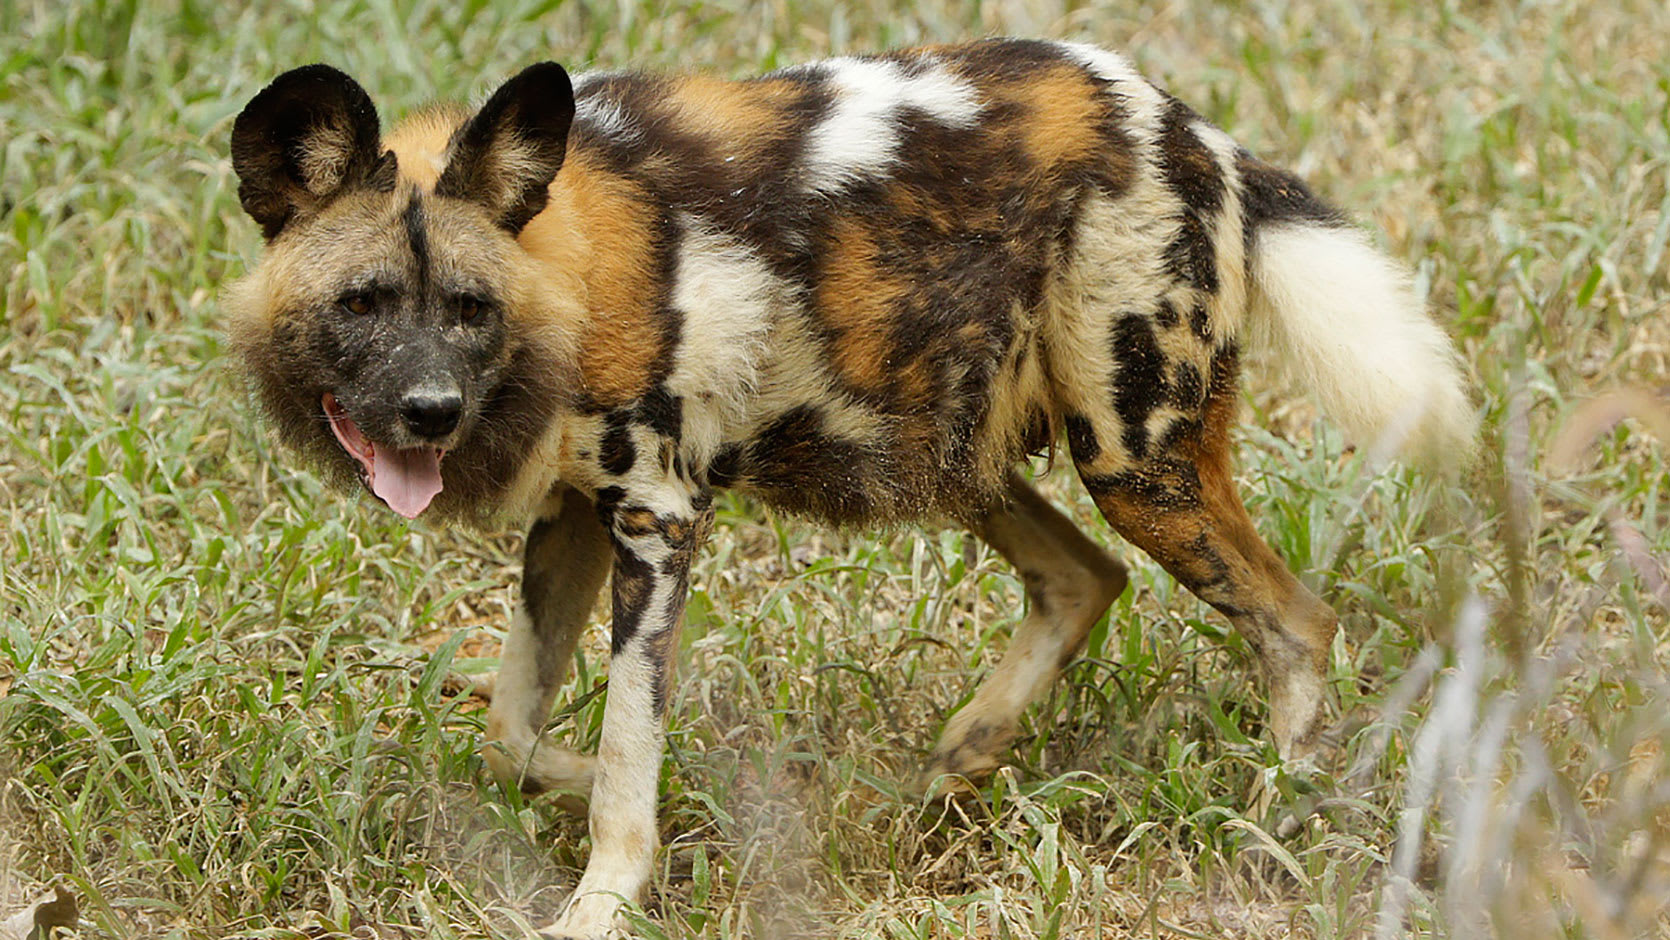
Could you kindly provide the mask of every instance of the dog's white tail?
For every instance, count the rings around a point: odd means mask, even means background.
[[[1427,316],[1404,268],[1374,248],[1363,233],[1349,226],[1304,221],[1270,221],[1259,226],[1254,237],[1249,331],[1253,340],[1268,347],[1289,377],[1313,392],[1325,414],[1337,421],[1356,443],[1383,457],[1398,453],[1428,467],[1454,470],[1466,464],[1473,451],[1478,421],[1466,395],[1457,354],[1446,334]]]

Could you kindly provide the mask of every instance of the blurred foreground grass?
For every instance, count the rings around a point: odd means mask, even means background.
[[[1456,492],[1361,466],[1299,399],[1251,370],[1242,475],[1265,533],[1344,615],[1335,661],[1339,748],[1315,775],[1289,779],[1262,743],[1262,711],[1240,639],[1148,562],[1048,704],[1034,710],[1013,767],[967,815],[945,818],[899,794],[943,718],[994,660],[1021,608],[1019,584],[988,550],[957,533],[832,534],[729,500],[697,574],[665,769],[661,866],[643,932],[668,937],[1053,937],[1666,936],[1670,871],[1666,442],[1620,414],[1661,408],[1670,347],[1670,12],[1653,0],[1356,4],[1029,2],[533,2],[261,4],[11,1],[0,6],[0,916],[59,879],[84,898],[84,937],[513,937],[558,905],[585,860],[584,823],[489,785],[472,750],[484,715],[445,680],[495,667],[520,540],[441,532],[325,492],[273,450],[220,356],[218,289],[258,251],[258,232],[239,211],[225,146],[232,116],[274,74],[307,61],[328,60],[356,74],[391,117],[436,96],[468,97],[539,57],[579,67],[701,67],[736,75],[828,54],[1005,32],[1111,44],[1262,154],[1298,169],[1409,260],[1472,364],[1487,417],[1486,459]],[[577,745],[594,746],[601,716],[600,625],[556,724]],[[1316,815],[1285,839],[1248,799],[1261,778]],[[1111,543],[1077,488],[1057,470],[1044,487]],[[1617,388],[1646,389],[1608,410],[1582,403]]]

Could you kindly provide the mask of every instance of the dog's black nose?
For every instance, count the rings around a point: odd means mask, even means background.
[[[457,391],[451,390],[418,389],[406,394],[401,403],[401,414],[409,429],[417,436],[428,439],[436,439],[451,433],[457,426],[462,409],[462,397]]]

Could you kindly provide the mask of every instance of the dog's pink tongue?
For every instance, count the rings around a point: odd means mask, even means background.
[[[373,492],[395,511],[409,519],[416,518],[442,489],[440,466],[441,452],[435,448],[415,448],[401,451],[386,447],[376,447],[372,458],[371,479]]]

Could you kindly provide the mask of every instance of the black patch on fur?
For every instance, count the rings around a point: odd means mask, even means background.
[[[1112,354],[1119,367],[1114,383],[1113,404],[1122,426],[1122,441],[1131,457],[1139,459],[1146,456],[1148,448],[1147,418],[1168,397],[1169,387],[1165,374],[1166,360],[1158,345],[1150,319],[1128,313],[1115,322],[1112,334]]]
[[[1023,433],[1021,449],[1026,454],[1039,454],[1052,444],[1052,429],[1048,413],[1042,406],[1034,406],[1029,412],[1025,429]]]
[[[1299,222],[1329,227],[1343,227],[1350,224],[1342,213],[1315,195],[1299,177],[1287,170],[1260,160],[1244,149],[1238,149],[1235,166],[1240,179],[1245,259],[1249,272],[1254,261],[1254,251],[1258,229],[1266,223],[1285,222]]]
[[[1207,396],[1209,400],[1235,392],[1239,369],[1239,349],[1236,343],[1228,342],[1213,354],[1209,364],[1210,375],[1208,380],[1209,388]]]
[[[1198,117],[1178,100],[1172,98],[1162,119],[1158,147],[1160,168],[1167,185],[1180,199],[1184,209],[1178,234],[1166,248],[1165,256],[1169,272],[1179,280],[1204,291],[1216,292],[1219,286],[1216,268],[1216,252],[1212,236],[1216,216],[1222,208],[1226,185],[1216,158],[1189,126]]]
[[[1291,172],[1260,160],[1244,149],[1239,149],[1236,155],[1235,167],[1240,177],[1243,216],[1249,228],[1265,222],[1299,221],[1328,226],[1344,226],[1349,222],[1339,211],[1315,195],[1301,179]]]
[[[1221,210],[1226,187],[1222,172],[1214,155],[1189,126],[1199,118],[1186,105],[1172,97],[1162,119],[1160,134],[1157,143],[1161,170],[1167,185],[1182,201],[1187,211],[1201,217],[1211,217]]]
[[[989,38],[964,45],[947,51],[949,58],[963,68],[978,75],[1013,81],[1020,81],[1035,76],[1042,67],[1071,61],[1058,45],[1044,40],[1003,38]]]
[[[1199,408],[1204,401],[1205,387],[1199,371],[1191,362],[1178,362],[1175,367],[1171,380],[1172,401],[1180,409],[1191,412]]]
[[[1207,533],[1202,532],[1189,542],[1188,548],[1195,557],[1206,564],[1208,571],[1204,576],[1195,576],[1187,586],[1192,590],[1226,583],[1231,580],[1230,566],[1215,546],[1214,541]],[[1218,608],[1230,617],[1237,614]]]
[[[612,530],[615,515],[626,494],[625,488],[618,486],[604,486],[597,492],[594,503],[595,509],[602,524]]]
[[[677,634],[675,630],[669,628],[651,638],[645,648],[645,654],[650,660],[652,679],[652,701],[654,714],[660,717],[665,715],[670,689],[670,673],[673,667],[671,660],[673,642]]]
[[[1094,462],[1102,453],[1101,445],[1096,435],[1092,422],[1082,414],[1073,413],[1066,416],[1063,421],[1070,452],[1075,460],[1080,464],[1086,465]]]
[[[599,451],[599,463],[610,474],[620,476],[629,472],[635,464],[637,453],[630,434],[631,412],[625,409],[617,409],[606,415],[604,432]]]
[[[1214,293],[1220,288],[1216,264],[1216,253],[1210,225],[1200,217],[1188,212],[1179,219],[1179,232],[1165,248],[1164,255],[1167,272],[1178,281],[1203,291]]]
[[[870,516],[875,508],[871,484],[876,477],[869,456],[855,442],[825,433],[822,414],[816,407],[799,406],[778,417],[748,444],[744,461],[748,477],[779,506],[838,523],[857,522]]]
[[[1161,434],[1158,444],[1158,450],[1163,453],[1168,453],[1188,441],[1198,440],[1204,429],[1204,424],[1199,418],[1179,418],[1172,421]]]
[[[538,562],[542,548],[557,530],[554,520],[540,518],[529,528],[524,544],[521,600],[536,633],[547,625],[549,618],[543,616],[544,578]],[[541,672],[549,671],[549,665],[541,662]],[[550,644],[542,643],[537,647],[543,652]]]
[[[1203,342],[1210,343],[1214,337],[1208,309],[1204,303],[1197,303],[1190,312],[1190,327],[1195,336]]]
[[[392,151],[385,151],[381,156],[369,175],[366,184],[372,190],[386,194],[394,192],[398,179],[398,164],[396,154]]]
[[[1175,327],[1180,321],[1180,316],[1176,308],[1169,299],[1161,299],[1157,307],[1155,317],[1156,322],[1161,328],[1168,329]]]
[[[614,541],[615,555],[611,591],[613,610],[611,637],[611,656],[618,656],[639,632],[653,593],[655,573],[652,566],[616,537]]]
[[[1087,490],[1093,495],[1117,494],[1148,506],[1169,510],[1186,510],[1199,508],[1201,486],[1198,472],[1192,462],[1172,457],[1161,457],[1148,461],[1140,467],[1108,475],[1082,477]]]
[[[740,444],[730,443],[722,446],[713,456],[705,469],[704,478],[707,485],[720,490],[733,486],[739,479],[742,448]]]
[[[672,395],[664,384],[658,384],[643,396],[637,407],[635,419],[663,437],[676,443],[680,440],[682,417],[682,400]],[[673,342],[678,342],[675,336]]]
[[[682,421],[682,400],[672,395],[663,384],[658,384],[631,406],[609,410],[604,416],[605,428],[598,458],[604,469],[616,476],[627,474],[635,464],[638,455],[629,429],[635,424],[647,427],[663,440],[657,453],[664,470],[671,470],[676,446],[681,437]]]
[[[430,249],[424,218],[424,212],[419,194],[414,192],[402,215],[402,219],[409,244],[415,261],[417,274],[420,284],[427,283],[431,262]]]

